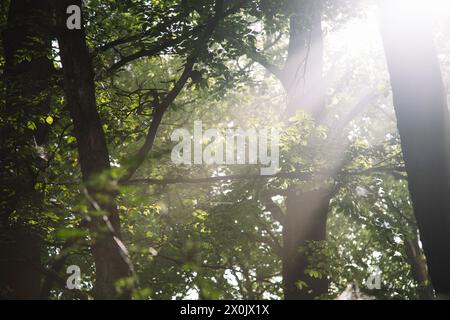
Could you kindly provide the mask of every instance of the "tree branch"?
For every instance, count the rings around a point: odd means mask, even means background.
[[[189,184],[210,183],[223,181],[259,179],[286,178],[284,179],[305,179],[311,177],[311,174],[307,173],[280,173],[273,175],[268,175],[264,176],[259,174],[249,174],[222,176],[209,177],[201,178],[180,178],[158,179],[153,179],[149,178],[139,179],[130,180],[122,182],[123,185],[158,185],[181,184]]]
[[[153,146],[159,126],[166,111],[182,90],[190,76],[194,65],[203,48],[203,44],[206,43],[211,36],[223,16],[223,8],[224,0],[217,0],[216,3],[215,17],[212,21],[209,28],[205,30],[203,36],[198,40],[198,44],[195,48],[194,52],[189,56],[185,65],[184,70],[174,87],[167,95],[163,101],[155,108],[153,115],[151,124],[146,137],[145,142],[133,160],[126,173],[120,181],[122,183],[130,179],[141,165],[144,161],[146,156],[151,150]]]
[[[285,214],[279,206],[273,201],[269,195],[262,195],[262,199],[261,199],[263,203],[266,208],[266,210],[270,212],[275,220],[277,221],[282,225],[284,225],[285,219]]]
[[[155,56],[165,49],[175,46],[190,37],[200,34],[202,31],[214,29],[217,23],[222,19],[239,11],[243,4],[248,0],[244,0],[224,12],[221,12],[217,15],[209,20],[205,24],[194,27],[190,33],[173,39],[172,38],[156,44],[149,48],[143,49],[130,55],[124,57],[119,61],[110,66],[107,72],[108,76],[112,74],[120,68],[133,61],[143,57]],[[104,51],[113,47],[116,45],[139,39],[139,34],[128,38],[118,39],[109,44],[107,44],[96,50]],[[217,2],[223,2],[222,0]]]
[[[282,82],[283,82],[283,74],[281,68],[269,62],[266,56],[262,53],[255,50],[256,51],[248,52],[247,54],[252,60],[258,63],[271,73],[278,79]]]

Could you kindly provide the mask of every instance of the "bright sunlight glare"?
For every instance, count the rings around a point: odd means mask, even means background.
[[[375,50],[381,49],[380,26],[380,14],[378,5],[372,3],[366,9],[366,15],[363,17],[358,17],[350,20],[343,26],[330,34],[327,40],[331,50],[337,50],[346,48],[347,54],[351,55],[373,54]],[[399,21],[406,17],[415,17],[419,16],[430,19],[434,22],[441,22],[450,17],[450,0],[383,0],[383,5],[387,7],[390,14],[388,19],[395,21]],[[418,24],[414,27],[420,28],[420,23],[414,20]]]
[[[384,5],[390,6],[390,10],[394,11],[396,15],[400,16],[414,14],[428,15],[434,18],[441,18],[448,15],[450,12],[450,0],[388,0],[384,0]]]

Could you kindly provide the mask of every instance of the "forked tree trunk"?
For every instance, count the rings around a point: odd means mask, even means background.
[[[130,298],[130,291],[126,287],[121,292],[117,291],[117,280],[131,277],[131,267],[127,259],[127,254],[120,240],[120,223],[117,209],[114,199],[114,193],[106,192],[103,188],[93,187],[92,183],[98,175],[104,174],[110,169],[109,156],[105,136],[97,109],[96,104],[94,76],[93,67],[86,43],[84,29],[78,30],[69,30],[66,26],[66,8],[70,5],[78,5],[81,9],[81,1],[63,0],[57,0],[58,37],[62,63],[64,71],[64,82],[66,99],[73,123],[78,146],[79,160],[83,178],[87,186],[88,197],[100,206],[103,212],[107,212],[108,216],[96,217],[91,217],[90,228],[94,243],[92,249],[96,270],[96,278],[93,296],[97,299],[123,299]]]
[[[409,184],[409,189],[424,251],[427,259],[431,280],[438,295],[450,295],[450,146],[450,122],[445,90],[429,23],[425,14],[408,12],[407,8],[401,7],[404,11],[400,17],[397,10],[402,4],[396,0],[388,0],[383,7],[382,32],[386,56],[390,74],[395,109]]]

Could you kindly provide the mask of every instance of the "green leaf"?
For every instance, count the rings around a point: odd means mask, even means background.
[[[36,124],[32,121],[28,121],[27,124],[27,128],[31,130],[36,130],[37,128]]]
[[[46,121],[47,124],[52,125],[54,121],[53,117],[51,116],[47,116]]]
[[[56,233],[56,237],[62,240],[75,239],[84,237],[88,235],[87,231],[82,230],[78,229],[74,229],[62,228],[64,229],[59,229]]]

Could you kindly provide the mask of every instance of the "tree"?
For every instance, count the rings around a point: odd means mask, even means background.
[[[94,295],[95,299],[105,299],[130,298],[130,286],[126,284],[121,288],[117,289],[119,280],[125,280],[132,276],[132,268],[126,249],[121,241],[121,233],[120,220],[115,201],[116,191],[113,187],[109,178],[99,183],[97,179],[101,179],[100,175],[107,175],[110,168],[109,155],[101,121],[96,106],[94,75],[91,59],[86,43],[84,28],[77,30],[69,30],[66,26],[66,10],[69,5],[74,4],[81,8],[81,1],[58,1],[57,8],[57,22],[58,38],[64,75],[64,87],[67,104],[74,126],[83,180],[86,185],[86,195],[93,209],[99,212],[87,218],[89,227],[94,242],[92,248],[96,269],[96,279]]]
[[[283,260],[283,279],[285,287],[285,299],[312,299],[327,293],[328,285],[326,276],[314,277],[306,273],[309,265],[307,247],[308,241],[326,241],[326,225],[329,201],[333,195],[333,188],[325,184],[314,190],[303,190],[295,185],[290,188],[286,196],[286,215],[283,232],[284,253]],[[323,120],[325,108],[325,89],[323,83],[323,64],[322,1],[299,1],[295,3],[296,14],[290,18],[290,36],[287,61],[281,78],[288,95],[287,116],[293,116],[301,110],[308,112],[318,124]]]
[[[3,33],[3,48],[5,60],[5,69],[4,73],[6,85],[5,102],[1,109],[1,187],[2,191],[0,228],[1,232],[0,246],[2,271],[0,277],[0,296],[19,299],[35,299],[39,297],[42,274],[40,254],[43,249],[42,230],[31,226],[30,221],[38,219],[42,209],[43,193],[36,188],[37,179],[45,169],[47,155],[44,148],[53,119],[50,115],[54,69],[52,61],[48,58],[51,54],[50,16],[51,6],[49,1],[40,2],[20,0],[10,2],[7,25]]]
[[[393,93],[394,102],[403,153],[408,174],[409,188],[424,250],[426,255],[431,279],[437,294],[446,295],[450,294],[450,279],[448,272],[450,265],[450,252],[445,244],[450,242],[450,201],[448,195],[450,191],[450,121],[441,73],[429,21],[426,14],[412,10],[399,17],[394,15],[398,11],[393,9],[401,5],[399,0],[383,4],[383,16],[382,33]]]
[[[258,52],[250,52],[249,56],[262,65],[280,81],[287,94],[287,105],[285,113],[285,122],[288,127],[293,124],[291,119],[303,112],[313,120],[318,128],[326,122],[326,86],[323,78],[324,68],[324,50],[322,22],[325,10],[330,5],[325,1],[296,0],[283,3],[290,14],[288,31],[289,39],[286,58],[283,68],[278,67],[270,62],[264,55]],[[316,274],[312,277],[308,272],[308,243],[326,241],[326,234],[327,216],[329,209],[329,203],[336,191],[334,184],[329,182],[339,170],[333,162],[331,154],[329,157],[329,178],[317,178],[319,186],[305,187],[298,183],[292,183],[284,193],[286,207],[283,220],[283,278],[285,299],[313,299],[327,294],[328,286],[327,276],[323,274]],[[333,136],[327,141],[322,141],[313,135],[308,142],[319,149],[323,148],[312,162],[319,161],[319,157],[323,156],[323,150],[327,149],[329,145],[337,144]],[[266,198],[267,207],[282,212],[281,208]],[[315,168],[315,170],[325,170],[325,168]]]

